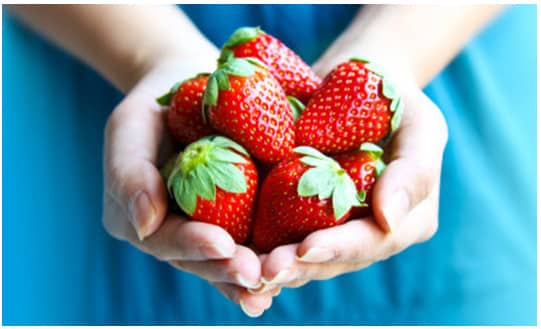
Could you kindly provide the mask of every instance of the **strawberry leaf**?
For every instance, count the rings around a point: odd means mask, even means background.
[[[225,148],[231,148],[238,152],[247,156],[249,156],[248,152],[240,145],[230,139],[220,136],[213,136],[212,139],[213,144],[220,147]]]
[[[331,171],[325,169],[316,167],[308,170],[302,175],[299,181],[297,189],[297,194],[304,197],[318,195],[320,190],[321,178],[325,176],[331,176],[335,174]]]
[[[314,157],[320,159],[325,159],[323,160],[330,159],[327,157],[322,153],[314,148],[307,146],[299,146],[295,148],[292,150],[296,153],[300,154]]]
[[[223,46],[224,48],[229,47],[233,47],[250,41],[255,38],[260,34],[265,33],[258,27],[243,27],[236,29]]]
[[[234,193],[242,193],[246,192],[247,188],[246,179],[244,175],[239,168],[231,164],[227,163],[217,163],[211,162],[207,164],[209,171],[209,173],[217,186],[226,191]]]
[[[382,91],[383,95],[389,99],[395,99],[398,95],[397,91],[393,83],[390,82],[389,79],[385,78],[387,79],[383,79],[382,84]]]
[[[360,146],[360,150],[363,151],[367,152],[373,155],[374,158],[378,158],[379,160],[383,154],[383,149],[379,146],[372,143],[365,142],[367,143],[364,143]]]
[[[324,200],[330,198],[336,186],[338,176],[333,172],[333,174],[331,175],[326,175],[328,176],[322,175],[320,178],[319,190],[318,195],[319,200]]]
[[[191,188],[193,193],[207,200],[214,201],[216,192],[214,182],[205,165],[198,165],[191,173],[189,181],[191,184],[189,187]]]
[[[215,106],[217,103],[218,99],[219,89],[218,82],[216,76],[216,72],[209,77],[203,98],[203,104],[206,105],[211,105]]]
[[[169,106],[173,97],[175,94],[180,85],[185,81],[180,81],[174,84],[167,93],[161,96],[156,99],[157,103],[163,106]]]
[[[370,62],[365,64],[365,67],[372,72],[377,75],[383,78],[385,75],[384,70],[379,66],[373,62]]]
[[[222,148],[214,148],[210,153],[209,155],[213,158],[220,161],[234,163],[243,163],[243,164],[247,163],[247,160],[235,152],[228,149]]]
[[[175,198],[177,202],[181,209],[189,215],[191,215],[195,212],[197,196],[189,187],[189,182],[181,179],[180,182],[174,190],[175,192]]]
[[[360,203],[363,203],[366,199],[366,191],[364,190],[360,190],[357,194],[357,198]]]
[[[218,59],[218,63],[219,65],[222,64],[229,62],[234,56],[234,52],[232,50],[225,48],[223,48]]]
[[[390,108],[391,112],[395,112],[400,101],[400,98],[394,98],[391,103],[390,106]]]
[[[295,123],[296,122],[304,110],[305,106],[301,101],[296,98],[292,96],[287,96],[287,98],[291,107]]]
[[[395,132],[398,127],[401,121],[402,116],[404,108],[403,102],[400,99],[398,102],[398,105],[391,119],[391,132]]]
[[[253,75],[257,67],[251,63],[247,60],[242,58],[233,58],[227,63],[222,68],[227,75],[232,75],[236,76],[245,77]]]
[[[176,158],[172,169],[167,180],[167,186],[168,190],[171,195],[173,194],[173,187],[176,183],[175,182],[176,179],[178,179],[179,175],[178,175],[181,170],[180,161],[181,161],[182,151]]]
[[[353,183],[352,179],[346,174],[341,175],[333,192],[332,201],[335,220],[341,219],[353,206],[360,205],[359,201],[357,199],[357,194],[354,182]]]
[[[216,73],[216,78],[219,90],[228,90],[230,89],[230,85],[229,80],[227,76],[224,72],[223,70],[217,70]]]
[[[364,58],[360,57],[353,57],[349,59],[351,60],[349,61],[355,61],[365,63],[370,63],[370,61]]]
[[[309,156],[305,156],[299,159],[303,163],[313,167],[328,166],[329,166],[329,161],[326,159],[322,159]]]
[[[376,178],[380,177],[386,167],[386,165],[381,159],[377,159],[375,165],[375,174]]]

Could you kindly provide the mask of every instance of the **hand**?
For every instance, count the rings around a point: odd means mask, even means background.
[[[173,214],[168,214],[168,194],[158,169],[174,152],[174,146],[164,124],[164,113],[155,101],[156,97],[164,93],[178,80],[192,76],[199,72],[194,70],[204,66],[202,71],[212,69],[215,56],[211,56],[212,62],[208,66],[191,63],[187,64],[176,61],[165,61],[156,65],[137,84],[111,114],[105,129],[104,166],[103,225],[113,237],[127,241],[139,249],[181,270],[195,274],[211,283],[228,298],[241,305],[247,315],[255,316],[260,314],[271,305],[273,294],[279,293],[279,287],[262,295],[251,295],[246,288],[254,288],[259,284],[261,264],[254,252],[248,248],[235,244],[230,235],[220,227],[200,222],[190,221]]]
[[[438,203],[442,157],[447,138],[447,126],[440,111],[414,83],[406,81],[398,85],[405,105],[403,119],[390,144],[385,151],[387,167],[376,183],[374,190],[372,206],[374,211],[374,218],[355,219],[335,227],[313,232],[300,243],[278,247],[269,253],[263,261],[262,275],[265,286],[258,291],[264,292],[277,287],[299,287],[312,280],[325,280],[349,272],[359,270],[402,251],[412,245],[427,240],[435,234],[438,224]]]

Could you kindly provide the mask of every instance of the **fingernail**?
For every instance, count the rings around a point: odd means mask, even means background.
[[[273,295],[273,297],[279,296],[281,292],[281,288],[277,290]]]
[[[260,286],[254,289],[251,288],[249,289],[248,290],[249,293],[257,295],[258,294],[262,294],[267,292],[275,288],[276,287],[275,285],[261,284],[260,285]]]
[[[257,317],[261,316],[263,314],[264,310],[258,313],[249,311],[244,304],[242,300],[239,303],[241,308],[244,313],[250,317],[254,318]]]
[[[298,256],[298,260],[305,262],[307,262],[320,263],[329,261],[335,258],[335,252],[331,250],[325,248],[313,247],[308,250],[303,256],[299,257]]]
[[[248,282],[250,281],[246,279],[238,272],[234,274],[235,281],[240,285],[247,288],[256,289],[260,287],[262,283],[258,282]]]
[[[383,210],[384,215],[387,222],[388,227],[391,232],[395,231],[401,219],[403,219],[406,215],[409,210],[409,199],[407,193],[403,190],[399,190],[393,194],[387,206]]]
[[[294,277],[293,278],[293,273],[291,270],[287,269],[283,269],[272,279],[269,280],[264,278],[261,279],[264,284],[269,285],[276,285],[280,283],[283,283],[293,281]]]
[[[233,257],[234,251],[235,250],[230,250],[228,251],[226,247],[211,243],[212,244],[203,244],[199,246],[199,249],[201,253],[204,257],[215,258],[229,258]]]
[[[155,219],[156,215],[156,211],[147,193],[143,191],[138,191],[132,198],[129,203],[128,208],[129,213],[131,222],[135,229],[139,239],[142,240],[149,234],[148,229],[150,225]]]

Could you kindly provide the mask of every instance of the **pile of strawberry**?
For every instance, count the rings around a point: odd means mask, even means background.
[[[354,58],[339,65],[321,81],[301,58],[279,40],[257,28],[243,27],[235,31],[224,45],[215,71],[211,74],[201,74],[176,84],[168,93],[157,99],[160,104],[168,107],[168,128],[183,150],[161,170],[172,198],[189,218],[222,226],[240,244],[250,244],[260,252],[268,252],[277,246],[300,241],[313,231],[340,224],[349,219],[370,215],[371,188],[386,166],[381,159],[383,151],[376,143],[386,143],[399,123],[403,106],[392,84],[368,61]]]

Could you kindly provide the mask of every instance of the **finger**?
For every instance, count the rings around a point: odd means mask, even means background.
[[[296,254],[297,244],[291,244],[278,247],[271,251],[265,258],[262,264],[261,274],[262,276],[262,282],[267,285],[267,289],[271,289],[278,284],[292,281],[297,279],[299,274],[296,267]]]
[[[394,231],[390,233],[384,233],[372,220],[352,220],[338,226],[314,232],[298,245],[297,252],[299,261],[309,263],[342,264],[346,263],[356,264],[359,269],[380,260],[385,259],[403,250],[412,244],[424,241],[431,237],[437,229],[437,189],[423,201],[409,213],[401,225]]]
[[[333,262],[372,262],[378,259],[380,253],[374,253],[374,249],[383,245],[389,240],[391,235],[385,233],[379,228],[377,224],[370,220],[351,220],[341,225],[317,231],[312,233],[301,242],[296,250],[296,254],[302,262],[318,263]]]
[[[260,292],[265,292],[276,287],[293,287],[298,284],[312,280],[323,280],[328,279],[349,271],[354,267],[352,264],[344,262],[343,263],[323,264],[303,262],[297,256],[297,250],[300,244],[293,244],[282,246],[275,249],[269,254],[262,266],[262,280],[265,286],[260,289]]]
[[[303,286],[310,282],[311,280],[302,278],[304,279],[298,279],[294,281],[289,282],[282,285],[283,288],[298,288]]]
[[[421,201],[427,198],[439,181],[440,170],[443,152],[447,139],[447,129],[444,119],[435,105],[420,91],[412,91],[408,93],[415,95],[404,98],[405,107],[403,120],[393,139],[390,149],[390,162],[379,178],[374,188],[373,201],[372,203],[375,221],[386,231],[394,230],[402,218]]]
[[[128,241],[143,251],[150,254],[163,261],[175,260],[190,261],[199,261],[213,259],[226,259],[234,256],[236,248],[236,244],[230,235],[222,228],[218,226],[206,223],[184,219],[176,215],[170,214],[163,222],[159,229],[152,235],[142,241],[138,239],[133,229],[130,229],[126,237]]]
[[[153,233],[159,226],[167,211],[167,194],[165,186],[156,166],[158,154],[158,148],[162,140],[163,130],[163,118],[159,107],[147,98],[132,93],[114,111],[108,120],[105,132],[105,152],[104,165],[106,193],[122,206],[141,240]]]
[[[253,251],[243,246],[238,245],[232,258],[223,260],[193,261],[180,261],[174,260],[169,263],[177,268],[197,275],[211,282],[220,282],[231,283],[248,288],[256,288],[260,285],[261,265],[257,256]]]
[[[229,283],[212,283],[222,294],[234,302],[240,305],[241,308],[245,314],[251,317],[258,317],[262,315],[264,311],[270,308],[272,304],[273,297],[278,295],[280,291],[280,287],[259,295],[254,295],[246,292],[246,289]]]

